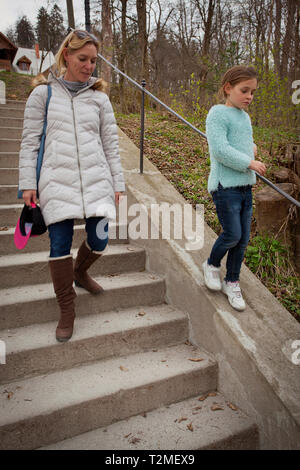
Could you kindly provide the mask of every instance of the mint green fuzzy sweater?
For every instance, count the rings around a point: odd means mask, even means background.
[[[250,162],[254,159],[253,140],[251,121],[249,116],[244,110],[220,104],[212,107],[207,115],[206,124],[206,134],[209,147],[211,167],[208,182],[208,190],[210,193],[217,190],[219,182],[225,188],[238,186],[253,185],[256,181],[256,176],[254,171],[248,168]]]

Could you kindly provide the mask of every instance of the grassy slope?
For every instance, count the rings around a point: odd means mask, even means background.
[[[23,101],[27,100],[29,93],[31,89],[31,83],[32,77],[24,74],[18,74],[14,72],[0,71],[0,80],[4,81],[6,86],[6,98],[13,100]]]

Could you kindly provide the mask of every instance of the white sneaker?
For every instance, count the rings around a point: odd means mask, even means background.
[[[216,267],[212,265],[208,265],[207,260],[202,264],[204,274],[204,278],[206,286],[210,289],[216,291],[217,291],[221,290],[222,286],[221,287],[220,272],[220,268]]]
[[[239,282],[227,282],[223,279],[222,286],[222,292],[227,295],[230,305],[235,309],[239,311],[243,311],[246,307],[246,305],[244,299],[243,299],[240,287]]]

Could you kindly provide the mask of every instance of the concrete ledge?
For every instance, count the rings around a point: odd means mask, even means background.
[[[203,261],[207,258],[216,237],[215,233],[205,224],[204,231],[204,247],[197,251],[186,251],[185,246],[186,240],[144,239],[137,239],[134,243],[145,248],[147,253],[146,268],[164,276],[166,284],[166,300],[175,307],[184,311],[190,316],[190,340],[215,355],[219,365],[219,381],[218,390],[239,406],[243,411],[254,419],[260,429],[260,449],[300,449],[300,365],[292,363],[292,357],[296,350],[292,348],[293,341],[300,340],[300,325],[250,271],[244,264],[241,273],[241,286],[247,302],[247,309],[240,313],[231,308],[223,293],[212,293],[205,287],[201,266]],[[159,171],[145,157],[143,175],[139,174],[139,150],[122,131],[119,131],[120,150],[126,181],[128,204],[138,203],[149,209],[152,204],[165,202],[183,205],[187,203],[184,199]],[[149,219],[152,213],[148,210],[146,215]],[[133,218],[128,217],[129,223]]]

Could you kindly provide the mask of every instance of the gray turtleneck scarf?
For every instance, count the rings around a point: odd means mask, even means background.
[[[67,81],[62,77],[60,77],[59,80],[70,92],[72,96],[76,95],[77,93],[78,92],[88,86],[88,82],[79,82]]]

